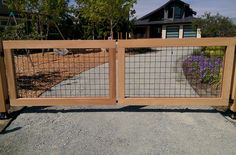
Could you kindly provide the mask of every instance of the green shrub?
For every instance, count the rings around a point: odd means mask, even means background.
[[[225,53],[225,47],[219,46],[212,46],[210,47],[206,47],[204,54],[205,56],[210,57],[224,57]]]
[[[191,55],[198,56],[202,55],[202,50],[200,49],[194,49],[193,52],[193,54]]]

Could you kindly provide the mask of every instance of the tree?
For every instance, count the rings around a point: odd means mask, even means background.
[[[89,20],[94,26],[94,27],[98,25],[100,23],[104,23],[109,25],[110,36],[112,36],[113,32],[113,30],[121,20],[129,20],[129,16],[133,14],[133,12],[134,14],[133,7],[136,2],[136,0],[78,0],[75,2],[77,2],[80,14],[85,18]]]
[[[228,37],[235,36],[236,34],[236,25],[234,25],[232,21],[227,17],[225,17],[219,14],[213,15],[210,14],[212,13],[205,13],[201,18],[197,19],[193,22],[193,26],[196,28],[200,28],[203,37]]]
[[[47,37],[49,29],[50,24],[60,22],[61,18],[69,11],[68,6],[69,0],[7,0],[7,5],[10,10],[10,11],[14,12],[19,16],[21,17],[21,21],[19,22],[17,26],[11,26],[11,28],[7,28],[7,31],[18,32],[22,34],[17,34],[17,36],[24,36],[25,40],[26,36],[31,37],[28,39],[35,39],[35,37],[32,38],[32,34],[34,36],[38,36],[37,39],[39,39],[43,37]],[[27,33],[21,29],[28,26],[26,25],[29,24],[31,29],[28,35]],[[18,37],[14,39],[21,39]],[[22,31],[17,31],[20,30]]]

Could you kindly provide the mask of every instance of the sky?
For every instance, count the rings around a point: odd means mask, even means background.
[[[210,12],[213,14],[219,13],[224,16],[226,16],[232,18],[236,18],[236,0],[181,0],[189,4],[192,9],[197,12],[197,16],[200,16],[204,14],[204,12]],[[158,8],[167,2],[169,1],[167,0],[137,0],[137,4],[135,5],[136,15],[139,18],[148,13]]]
[[[197,16],[200,16],[204,14],[204,12],[210,12],[213,14],[219,13],[224,16],[226,16],[232,18],[236,18],[236,0],[181,0],[189,4],[192,9],[197,12]],[[139,18],[152,11],[158,8],[170,0],[137,0],[137,4],[135,6],[136,14],[137,18]],[[70,0],[72,4],[73,2],[74,4],[74,0]]]

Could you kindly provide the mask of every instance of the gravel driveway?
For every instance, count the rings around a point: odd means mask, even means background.
[[[46,107],[39,107],[27,108],[7,129],[5,133],[0,135],[0,155],[62,155],[66,154],[83,155],[91,155],[95,154],[108,155],[136,155],[155,154],[168,155],[172,154],[187,155],[231,155],[236,154],[235,143],[236,145],[236,128],[232,123],[228,121],[220,114],[211,108],[202,109],[200,108],[194,109],[158,107],[128,107],[113,106],[109,107]]]

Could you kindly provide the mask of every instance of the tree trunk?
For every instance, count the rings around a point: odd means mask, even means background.
[[[110,32],[111,40],[113,40],[113,22],[114,21],[110,20]]]

